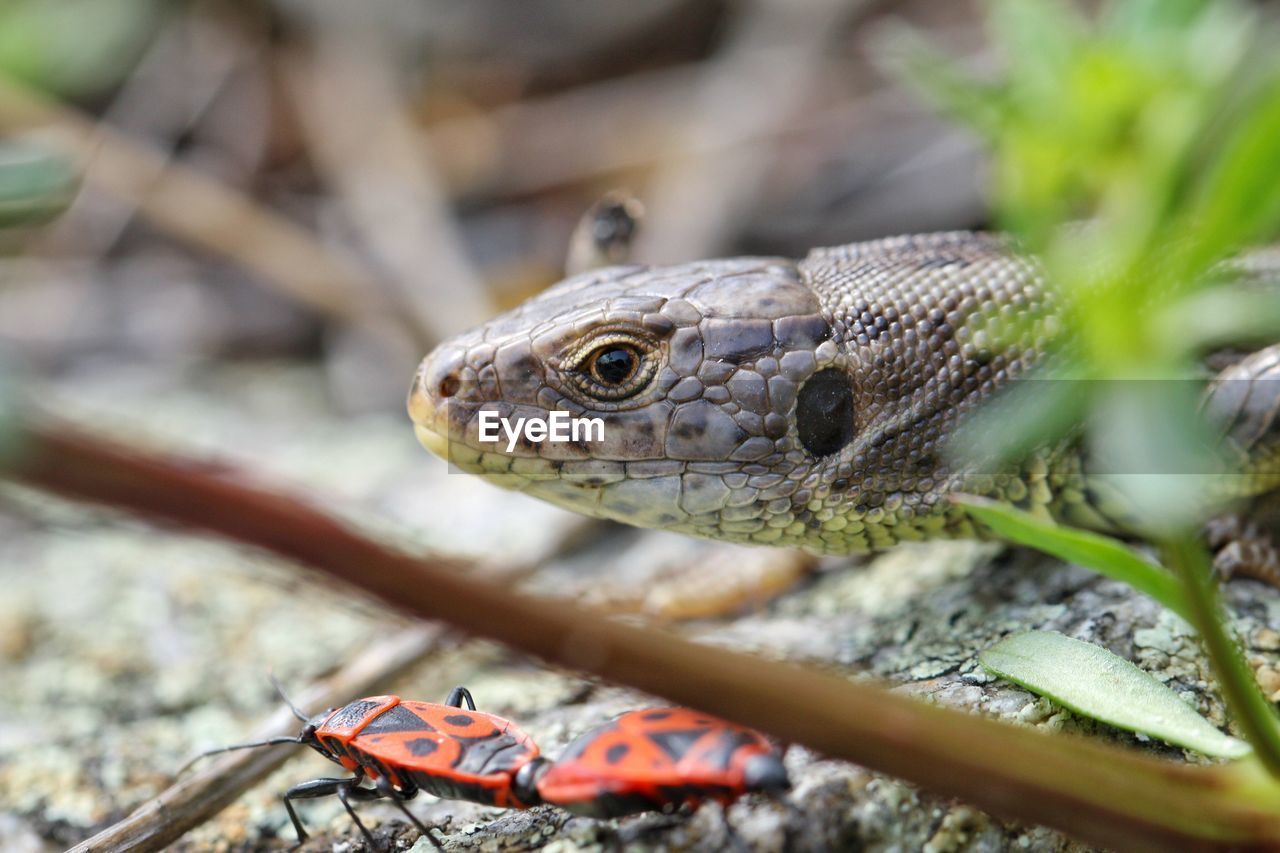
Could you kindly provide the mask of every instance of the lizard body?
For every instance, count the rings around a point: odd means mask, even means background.
[[[1113,525],[1076,452],[1068,444],[1035,452],[1020,465],[996,471],[954,461],[946,449],[962,418],[1046,359],[1056,328],[1052,299],[1034,262],[1011,253],[1001,237],[964,232],[899,237],[813,251],[801,262],[778,258],[738,258],[665,267],[614,266],[570,278],[500,318],[441,345],[421,364],[408,405],[420,441],[461,469],[586,514],[729,541],[791,545],[834,554],[874,550],[908,540],[981,535],[947,497],[956,491],[993,497],[1036,513],[1096,527]],[[1280,395],[1238,394],[1220,382],[1207,398],[1237,446],[1269,467],[1250,481],[1253,493],[1280,486]],[[569,442],[481,441],[478,421],[483,410],[509,418],[546,418],[553,410],[603,421],[603,440]],[[1244,358],[1227,370],[1233,378],[1280,380],[1280,345]]]

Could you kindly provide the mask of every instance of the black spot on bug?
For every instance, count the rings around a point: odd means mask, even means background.
[[[615,765],[621,762],[630,751],[630,745],[625,743],[616,744],[608,748],[605,755],[605,762],[610,765]]]
[[[641,715],[642,720],[657,721],[668,719],[672,716],[672,712],[667,710],[656,710],[652,711],[648,711]]]
[[[600,738],[605,736],[617,729],[616,723],[610,723],[587,732],[574,739],[563,751],[560,758],[561,762],[580,758],[590,746]]]
[[[854,418],[853,395],[849,377],[840,370],[829,368],[817,373],[805,382],[798,395],[796,406],[796,425],[801,444],[812,456],[823,457],[834,454],[850,442],[854,432]]]
[[[397,705],[380,714],[361,730],[361,736],[368,735],[412,731],[434,731],[433,727],[402,705]]]
[[[664,751],[673,761],[677,761],[687,753],[697,741],[709,732],[708,727],[691,729],[650,733],[647,737]]]
[[[462,727],[469,726],[474,722],[474,718],[469,715],[463,714],[449,714],[444,717],[445,722],[449,723],[450,725]]]
[[[530,750],[527,745],[506,734],[501,734],[479,739],[465,739],[466,746],[454,767],[456,772],[482,775],[503,772],[515,768],[528,759]]]
[[[700,759],[704,764],[712,766],[721,771],[727,770],[731,766],[734,754],[741,748],[759,745],[756,735],[748,731],[734,728],[723,731],[717,735],[714,746],[710,749],[701,752]]]
[[[440,746],[435,740],[427,738],[417,738],[405,742],[405,748],[413,755],[417,757],[422,757],[430,755],[436,752]]]

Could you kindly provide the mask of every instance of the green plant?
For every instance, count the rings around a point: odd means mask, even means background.
[[[1230,0],[1132,0],[1109,3],[1092,19],[1062,0],[994,0],[990,17],[1003,66],[994,78],[973,79],[907,33],[900,42],[910,77],[987,141],[994,155],[993,194],[998,223],[1041,260],[1061,324],[1062,347],[1048,373],[1062,382],[1024,382],[1008,402],[965,433],[960,452],[1004,457],[1064,436],[1079,422],[1087,424],[1080,441],[1099,471],[1137,471],[1099,475],[1132,506],[1136,527],[1156,544],[1170,572],[1150,564],[1117,541],[1049,525],[1012,510],[971,502],[968,510],[1003,535],[1125,580],[1188,619],[1203,639],[1230,708],[1269,772],[1280,778],[1280,723],[1254,683],[1228,628],[1197,530],[1213,509],[1222,461],[1205,452],[1210,433],[1198,414],[1197,362],[1208,346],[1234,341],[1230,323],[1200,324],[1206,306],[1219,317],[1247,318],[1238,337],[1255,340],[1280,337],[1280,300],[1262,298],[1237,284],[1227,259],[1280,230],[1280,56],[1274,50],[1275,32],[1255,8]]]

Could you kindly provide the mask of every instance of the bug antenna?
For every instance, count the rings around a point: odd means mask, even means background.
[[[181,776],[200,760],[210,756],[231,751],[288,743],[299,744],[303,742],[300,736],[278,736],[259,741],[233,745],[212,749],[196,755],[179,768],[175,776]]]
[[[294,704],[286,693],[282,685],[273,673],[269,673],[269,678],[279,695],[289,708],[297,719],[305,723],[309,721],[309,717],[305,714]]]

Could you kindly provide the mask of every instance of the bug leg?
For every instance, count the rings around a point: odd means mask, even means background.
[[[476,706],[472,696],[467,688],[463,686],[456,686],[450,693],[446,699],[444,704],[453,707],[462,708],[465,701],[468,710],[476,711]]]
[[[297,839],[297,846],[303,845],[309,837],[296,813],[287,792],[284,799],[286,809],[296,833]]]
[[[350,815],[362,832],[372,848],[377,849],[371,835],[356,816],[348,801],[348,792],[353,788],[356,792],[367,790],[356,787],[361,777],[352,778],[319,778],[297,784],[287,790],[284,796],[285,806],[297,834],[299,844],[303,843],[309,838],[291,802],[296,799],[309,799],[337,795]],[[357,795],[357,799],[369,799]]]
[[[358,787],[359,777],[348,780],[342,780],[343,784],[339,785],[335,792],[343,806],[364,837],[371,851],[379,850],[377,844],[371,833],[358,817],[350,802],[351,799],[363,801],[378,799],[384,796],[377,790]]]
[[[404,802],[412,797],[398,790],[384,777],[380,777],[375,780],[375,787],[380,796],[390,799],[400,810],[419,830],[424,837],[438,850],[443,849],[440,843],[425,824],[409,810]]]
[[[719,804],[719,810],[723,831],[725,835],[728,846],[739,853],[749,853],[750,847],[734,828],[729,817],[729,804]]]

